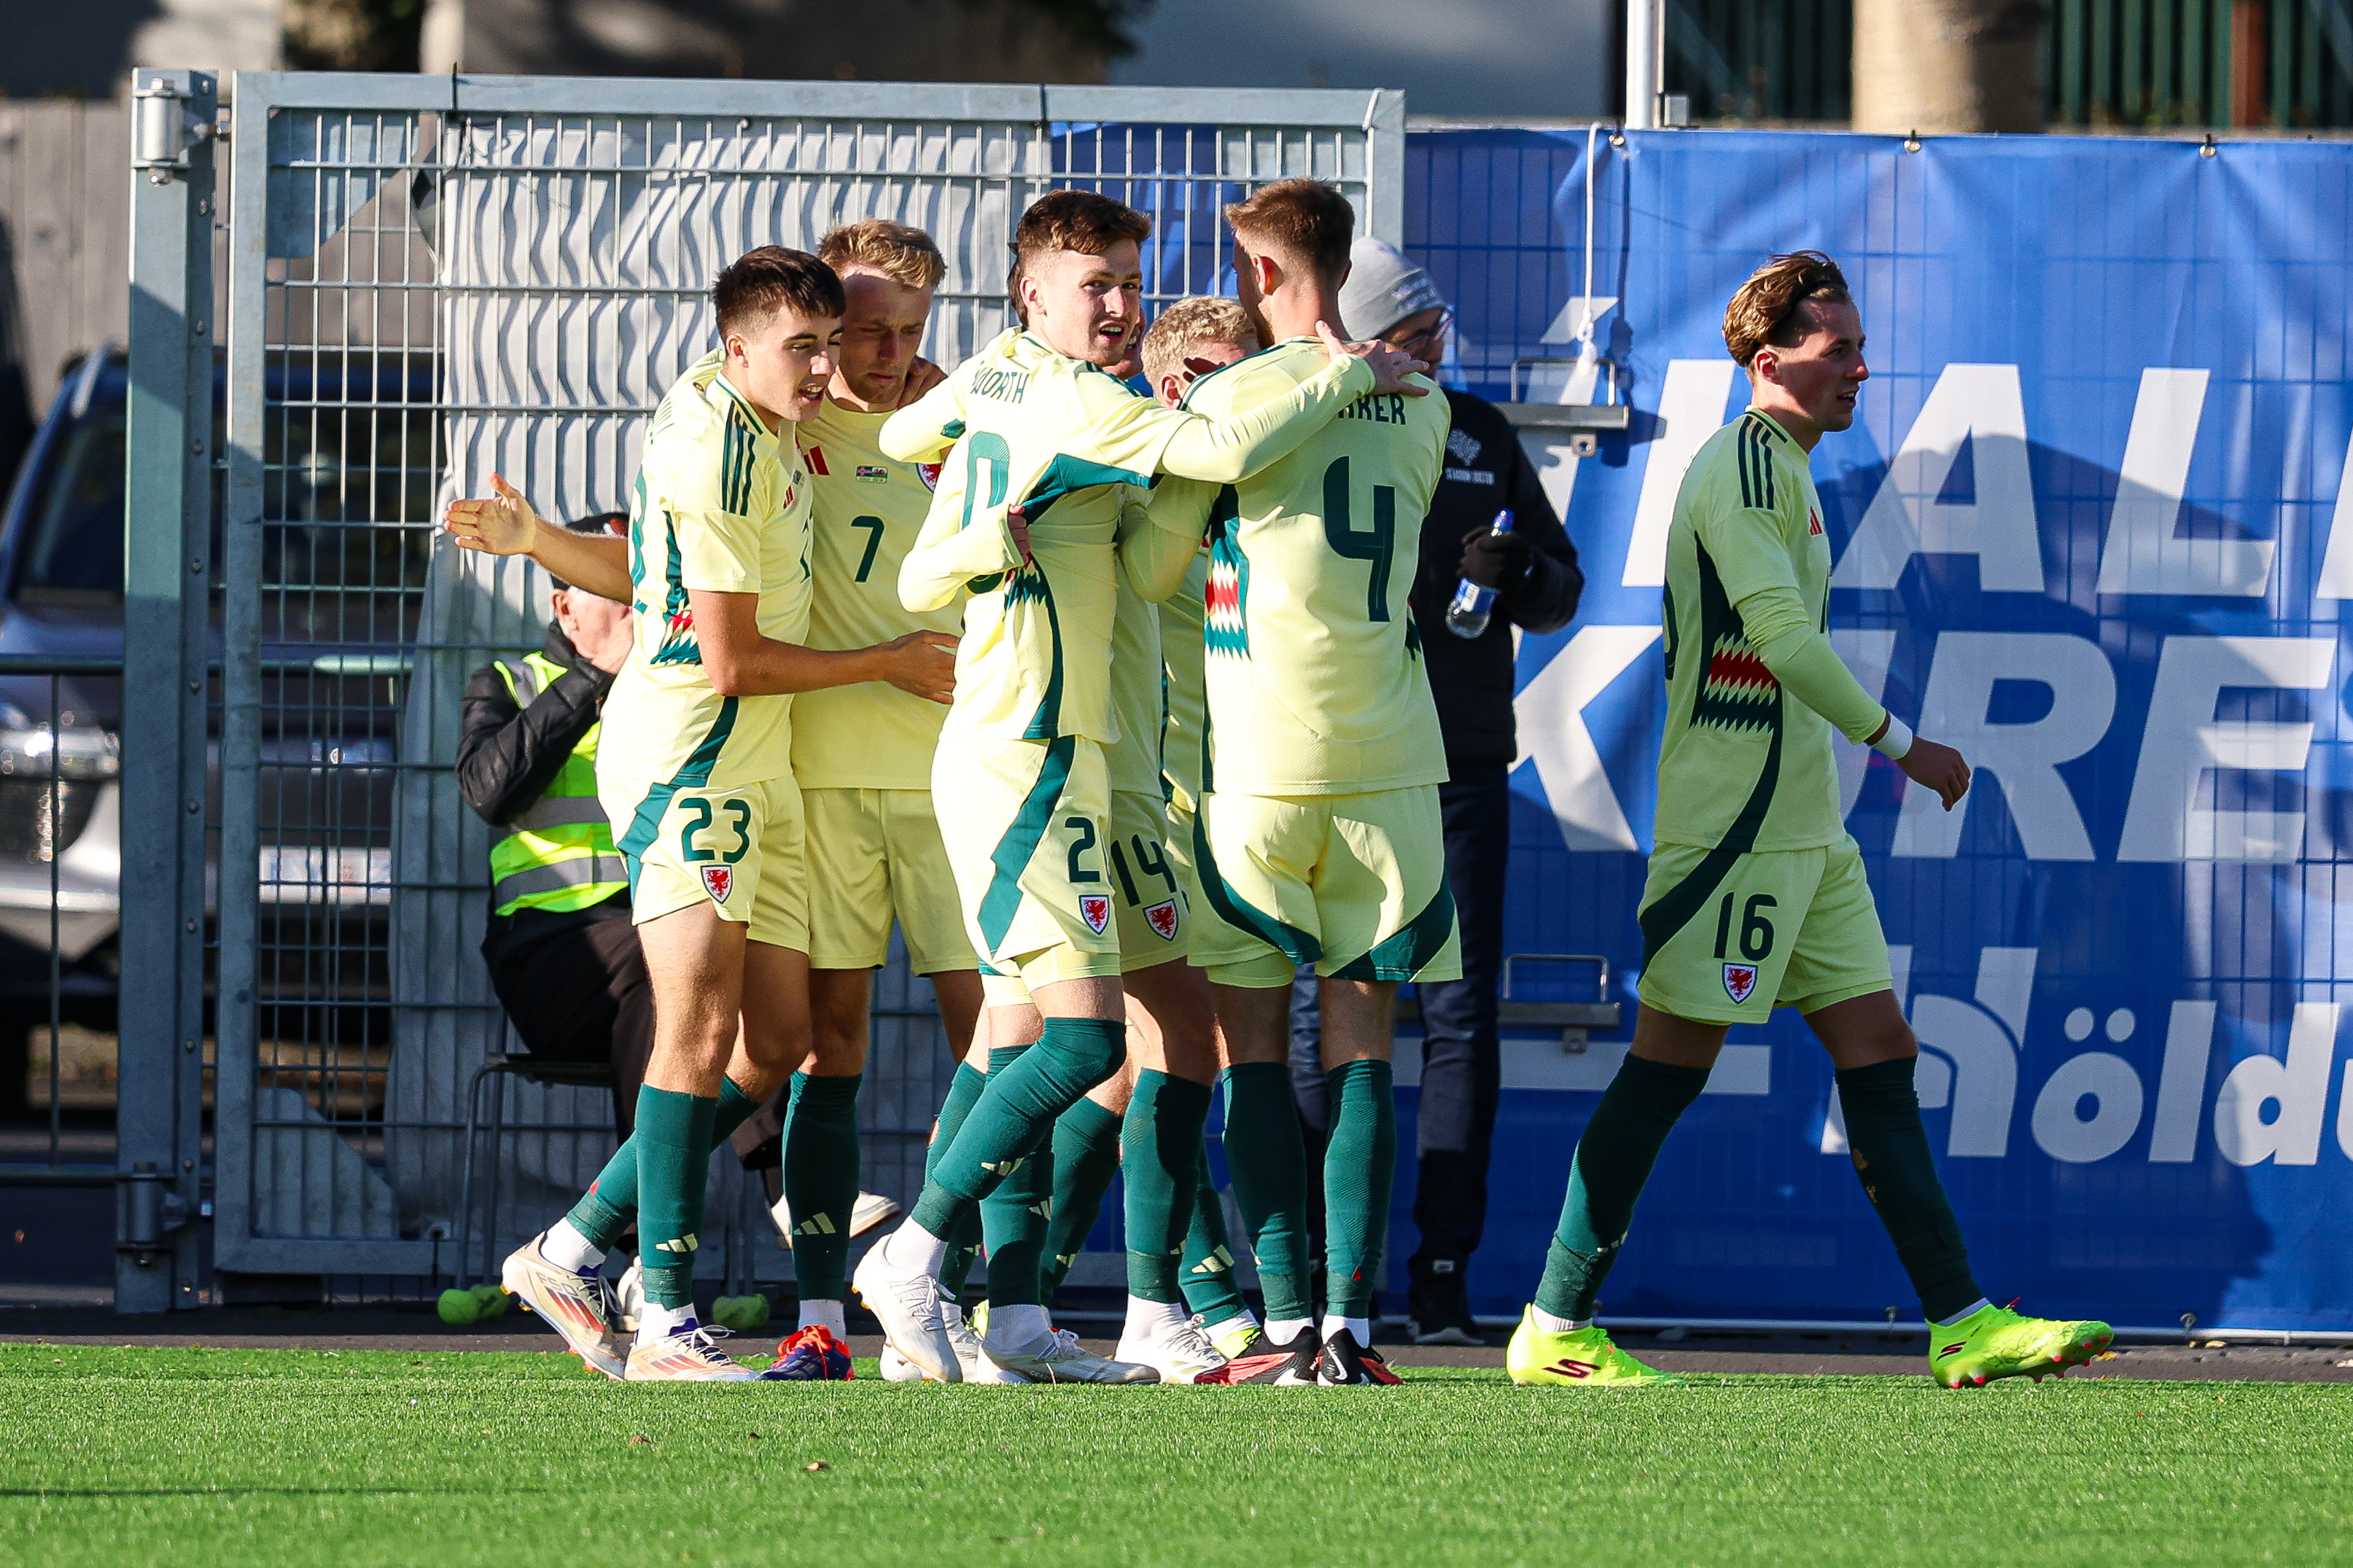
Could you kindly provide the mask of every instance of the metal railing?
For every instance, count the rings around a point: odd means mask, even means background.
[[[1404,117],[1401,94],[238,74],[221,113],[201,73],[140,71],[135,129],[131,692],[148,705],[130,779],[151,805],[141,851],[179,897],[126,910],[125,952],[166,978],[136,1018],[125,992],[123,1159],[168,1173],[183,1212],[200,1202],[201,1139],[181,1047],[202,1037],[206,878],[217,878],[216,1260],[226,1273],[425,1277],[454,1268],[466,1083],[511,1038],[477,952],[488,904],[487,830],[459,801],[452,777],[460,689],[474,667],[540,644],[548,582],[529,563],[468,558],[434,543],[441,507],[501,470],[555,516],[623,506],[646,416],[709,336],[704,292],[720,265],[758,242],[808,247],[838,222],[884,215],[928,227],[950,260],[925,353],[953,363],[1010,320],[1003,286],[1012,225],[1033,196],[1060,184],[1101,188],[1155,216],[1146,295],[1216,291],[1229,265],[1219,207],[1271,178],[1312,174],[1348,192],[1372,232],[1402,237]],[[881,977],[864,1110],[870,1186],[905,1198],[920,1184],[923,1142],[951,1068],[925,987],[896,964]],[[572,1087],[513,1084],[495,1184],[501,1235],[542,1224],[590,1177],[610,1146],[605,1111]],[[216,223],[227,231],[225,445],[212,453],[208,247]],[[219,592],[220,721],[215,732],[184,673],[206,658],[205,584]],[[706,1249],[773,1279],[784,1266],[762,1219]],[[184,1299],[192,1280],[125,1268],[121,1305],[147,1310]],[[218,818],[201,808],[206,749],[217,733]]]

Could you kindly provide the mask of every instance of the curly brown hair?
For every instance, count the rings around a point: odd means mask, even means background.
[[[1736,290],[1726,307],[1722,333],[1734,360],[1745,369],[1750,366],[1763,346],[1791,347],[1806,334],[1800,309],[1808,302],[1852,303],[1852,297],[1839,265],[1826,254],[1812,249],[1772,257]]]

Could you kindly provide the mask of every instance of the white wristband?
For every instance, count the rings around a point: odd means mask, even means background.
[[[1884,732],[1872,744],[1873,749],[1893,760],[1902,760],[1912,747],[1915,738],[1914,732],[1903,721],[1890,712]]]

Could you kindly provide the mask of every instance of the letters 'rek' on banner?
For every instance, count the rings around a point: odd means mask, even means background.
[[[1929,1129],[1985,1289],[2040,1314],[2147,1325],[2353,1329],[2353,1055],[2339,1016],[2353,993],[2353,788],[2339,623],[2353,595],[2353,147],[2076,138],[1900,141],[1852,136],[1660,132],[1598,148],[1592,289],[1585,289],[1586,136],[1489,131],[1418,136],[1409,240],[1460,308],[1461,374],[1499,401],[1515,373],[1524,400],[1603,401],[1609,380],[1572,363],[1583,294],[1595,295],[1597,348],[1616,363],[1632,427],[1579,463],[1558,447],[1545,460],[1590,584],[1576,626],[1522,644],[1508,952],[1607,953],[1630,1024],[1663,695],[1659,592],[1669,510],[1684,463],[1746,395],[1719,336],[1726,298],[1767,253],[1816,247],[1841,260],[1862,310],[1873,371],[1853,430],[1827,437],[1812,457],[1836,561],[1830,634],[1860,677],[1920,732],[1959,746],[1978,770],[1966,806],[1948,815],[1884,760],[1841,742],[1847,824],[1864,852],[1913,1026]],[[1799,1020],[1746,1032],[1668,1146],[1604,1301],[1607,1315],[1873,1320],[1919,1310],[1850,1168],[1827,1060]],[[1558,1040],[1509,1040],[1489,1240],[1472,1276],[1482,1310],[1512,1310],[1539,1269],[1575,1138],[1623,1043],[1565,1071]],[[1521,965],[1518,994],[1543,997],[1591,970]],[[1409,1195],[1400,1194],[1393,1259],[1410,1251]]]

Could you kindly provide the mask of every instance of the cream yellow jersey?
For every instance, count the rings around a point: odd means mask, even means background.
[[[1355,794],[1444,782],[1449,772],[1409,599],[1423,520],[1440,475],[1451,415],[1433,385],[1427,395],[1362,395],[1285,457],[1222,489],[1164,484],[1154,509],[1171,508],[1170,529],[1207,510],[1210,540],[1204,639],[1209,755],[1204,788],[1264,795]],[[1195,382],[1185,405],[1213,416],[1235,405],[1254,405],[1318,371],[1325,355],[1314,340],[1291,340],[1206,375]]]
[[[1159,605],[1166,691],[1162,756],[1168,797],[1187,810],[1198,810],[1206,714],[1204,682],[1204,595],[1208,567],[1208,555],[1197,552],[1178,592]]]
[[[1288,450],[1370,384],[1371,370],[1357,360],[1321,363],[1314,374],[1277,388],[1263,405],[1227,399],[1218,418],[1162,407],[1095,366],[1060,353],[1026,331],[1014,330],[988,344],[922,400],[891,417],[881,447],[904,461],[945,460],[923,535],[900,569],[901,601],[915,611],[936,610],[967,595],[952,709],[943,731],[1037,741],[1077,734],[1110,745],[1120,738],[1111,702],[1111,645],[1117,602],[1116,547],[1124,525],[1148,536],[1159,528],[1154,512],[1127,505],[1126,486],[1147,486],[1160,471],[1238,478]],[[1030,558],[1026,564],[1013,543],[1006,516],[1017,505],[1027,513]],[[1135,578],[1140,586],[1156,575],[1147,565]]]
[[[922,531],[939,472],[936,466],[900,462],[883,454],[878,441],[888,415],[853,411],[828,398],[817,415],[798,426],[812,495],[811,549],[815,584],[807,646],[830,650],[866,648],[923,628],[956,635],[961,618],[953,608],[916,614],[901,605],[897,585],[901,564]],[[882,682],[868,682],[801,693],[793,705],[792,771],[802,788],[931,789],[931,762],[947,708]]]
[[[1111,791],[1163,796],[1161,744],[1164,710],[1163,644],[1159,606],[1144,600],[1123,576],[1118,585],[1110,669],[1111,703],[1120,739],[1106,751]]]
[[[768,638],[799,644],[807,639],[810,615],[809,485],[792,435],[775,436],[721,374],[723,353],[715,351],[691,368],[665,395],[648,431],[631,500],[628,540],[634,616],[633,647],[603,709],[598,763],[600,778],[694,784],[721,792],[790,774],[791,695],[722,697],[704,670],[688,591],[757,594],[758,629]]]

